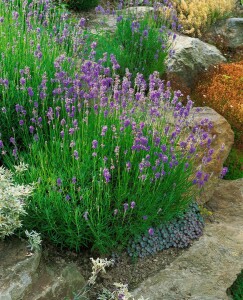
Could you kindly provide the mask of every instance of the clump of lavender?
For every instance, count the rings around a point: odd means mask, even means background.
[[[0,125],[2,137],[15,136],[16,140],[21,142],[24,148],[23,133],[22,128],[31,117],[31,121],[28,125],[30,134],[36,135],[36,126],[45,126],[39,113],[42,109],[43,112],[49,109],[49,102],[57,94],[62,92],[59,86],[58,78],[66,79],[66,88],[68,88],[70,76],[74,76],[76,69],[75,63],[83,50],[85,37],[83,23],[79,22],[73,25],[69,17],[69,13],[65,10],[54,6],[53,1],[47,0],[38,0],[24,1],[12,0],[8,1],[4,0],[0,2],[0,35],[1,39],[0,48],[1,57],[0,58],[0,106],[1,112]],[[65,59],[65,65],[62,63],[62,70],[58,67],[60,62]],[[13,129],[19,125],[20,130],[14,132]],[[17,113],[18,119],[11,117]]]
[[[124,76],[126,68],[129,67],[133,81],[137,73],[142,73],[146,81],[154,71],[159,71],[160,75],[164,73],[166,68],[165,61],[167,57],[174,54],[170,48],[171,42],[170,35],[174,40],[176,36],[174,33],[178,28],[178,21],[175,10],[173,10],[172,4],[167,0],[165,1],[150,3],[150,1],[144,1],[143,6],[147,7],[148,11],[141,12],[138,7],[134,8],[129,6],[139,5],[134,1],[120,1],[115,12],[108,7],[104,8],[99,5],[96,9],[97,13],[103,15],[105,20],[109,14],[116,15],[117,19],[116,27],[114,32],[104,31],[102,23],[96,30],[96,34],[91,35],[91,42],[96,38],[97,44],[95,56],[97,60],[102,58],[103,53],[107,53],[109,59],[107,64],[109,67],[114,66],[114,56],[117,62],[116,67],[120,76]]]
[[[126,247],[131,237],[144,232],[164,222],[170,221],[187,208],[210,176],[204,172],[204,165],[211,160],[211,123],[206,118],[199,125],[192,122],[197,110],[192,110],[193,103],[189,98],[185,107],[180,101],[181,91],[172,92],[169,84],[160,79],[158,71],[151,74],[147,82],[139,72],[133,82],[132,75],[127,69],[123,78],[117,75],[119,64],[115,56],[111,57],[111,68],[107,67],[107,57],[105,53],[100,61],[95,61],[96,43],[92,43],[88,60],[84,52],[83,19],[74,27],[68,26],[66,13],[55,16],[50,1],[45,0],[38,2],[32,2],[18,10],[12,1],[11,5],[1,6],[4,18],[8,15],[13,17],[13,25],[7,32],[8,17],[0,25],[0,31],[3,35],[1,70],[0,86],[2,94],[0,114],[1,129],[0,146],[0,159],[11,167],[19,161],[27,161],[29,169],[24,178],[18,176],[19,183],[38,182],[35,192],[29,200],[24,224],[27,229],[36,231],[56,244],[73,249],[79,250],[83,247],[89,247],[100,252],[108,252]],[[55,28],[55,18],[63,20],[61,27]],[[195,170],[194,161],[201,161],[200,169]],[[45,6],[37,9],[39,3]]]

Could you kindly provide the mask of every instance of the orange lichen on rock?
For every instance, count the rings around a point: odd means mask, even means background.
[[[230,124],[231,124],[232,128],[236,130],[240,139],[243,140],[243,60],[242,62],[227,64],[222,64],[217,67],[213,71],[209,71],[200,82],[196,88],[193,94],[197,104],[211,107],[227,119]]]

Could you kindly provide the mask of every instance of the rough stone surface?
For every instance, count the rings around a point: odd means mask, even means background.
[[[168,69],[167,73],[168,79],[177,80],[184,86],[191,88],[194,87],[198,77],[201,73],[209,68],[209,67],[226,61],[225,57],[221,53],[216,47],[209,44],[203,42],[197,38],[193,38],[185,36],[178,35],[172,45],[172,48],[175,52],[174,57],[167,60],[167,65]]]
[[[207,40],[212,43],[214,44],[218,42],[222,44],[227,48],[235,49],[243,47],[243,18],[230,18],[228,19],[219,21],[214,24],[210,29],[206,35]]]
[[[199,153],[198,159],[195,162],[195,168],[200,169],[209,174],[211,176],[206,184],[205,182],[204,188],[197,200],[198,204],[204,204],[211,198],[218,183],[224,163],[228,156],[234,142],[234,133],[232,130],[230,125],[226,119],[210,107],[202,107],[198,113],[197,110],[199,108],[193,108],[191,112],[192,120],[190,127],[194,127],[196,124],[200,126],[199,127],[204,125],[200,125],[201,121],[207,118],[211,122],[213,127],[208,137],[212,139],[211,147],[214,151],[212,157],[212,161],[206,165],[202,164],[203,153]],[[169,123],[173,123],[174,119],[167,116]]]
[[[215,222],[206,225],[204,236],[194,243],[191,247],[174,261],[164,270],[143,282],[133,293],[134,298],[142,296],[151,300],[184,300],[188,299],[193,300],[224,300],[229,299],[226,291],[233,283],[243,268],[243,179],[233,181],[221,181],[209,203],[209,208],[215,209]]]
[[[60,261],[48,262],[48,264],[42,262],[39,268],[38,272],[33,279],[33,283],[30,288],[26,290],[24,300],[44,300],[69,299],[73,299],[73,293],[80,291],[85,284],[85,281],[83,277],[77,267],[75,263],[67,263],[61,260]]]
[[[224,163],[228,156],[234,142],[234,134],[232,130],[230,125],[225,118],[209,107],[203,107],[200,112],[195,114],[193,124],[200,124],[200,121],[206,118],[213,123],[213,127],[210,138],[214,139],[210,147],[214,149],[214,153],[212,157],[212,161],[207,164],[203,169],[205,172],[209,173],[211,177],[205,185],[204,190],[198,199],[197,198],[198,202],[202,204],[207,202],[213,194],[218,182]],[[196,108],[194,108],[192,112],[193,114]],[[200,166],[201,161],[197,162]]]
[[[29,253],[26,247],[26,243],[16,239],[0,243],[0,300],[46,300],[63,299],[66,297],[72,297],[74,292],[79,290],[84,286],[85,281],[78,268],[74,263],[69,263],[58,258],[54,260],[48,261],[41,258],[41,252]]]
[[[7,300],[20,299],[24,294],[26,290],[32,283],[32,278],[37,269],[39,265],[40,259],[40,252],[36,252],[31,255],[28,255],[26,244],[16,239],[17,240],[13,240],[5,242],[0,242],[0,300]]]

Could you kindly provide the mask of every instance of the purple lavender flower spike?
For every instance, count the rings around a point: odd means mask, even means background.
[[[133,209],[135,206],[136,204],[133,200],[130,205],[131,208]]]
[[[150,236],[153,236],[154,234],[154,229],[153,228],[149,228],[148,232]]]
[[[127,211],[129,206],[128,203],[124,203],[123,205],[124,209],[124,213],[125,212]]]
[[[79,155],[77,149],[76,151],[75,149],[73,154],[75,159],[78,160],[79,159]]]
[[[108,169],[106,168],[104,168],[103,171],[103,175],[105,178],[106,183],[110,182],[111,176],[111,175]]]
[[[95,149],[96,149],[98,145],[98,141],[97,140],[93,140],[92,143],[92,148]]]
[[[57,182],[56,180],[57,186],[59,186],[60,187],[62,183],[62,182],[61,178],[57,178]]]

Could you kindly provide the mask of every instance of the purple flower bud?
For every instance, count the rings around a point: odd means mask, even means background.
[[[164,152],[166,152],[167,148],[166,145],[161,145],[161,150]]]
[[[33,126],[29,126],[29,130],[32,135],[34,131],[34,127]]]
[[[23,126],[24,124],[24,120],[20,120],[19,123],[20,126]]]
[[[24,77],[21,77],[20,79],[20,83],[22,86],[26,84],[26,81]]]
[[[34,93],[32,88],[30,86],[28,89],[27,87],[28,95],[31,97],[33,97]]]
[[[123,204],[124,210],[126,212],[129,206],[128,203],[125,203]]]
[[[2,140],[0,140],[0,148],[3,148],[4,146]]]
[[[10,137],[10,143],[14,144],[15,146],[15,138],[14,137]]]
[[[133,200],[130,205],[131,208],[133,209],[135,206],[136,204]]]
[[[79,159],[79,155],[77,149],[76,151],[75,149],[73,154],[76,160],[78,160]]]
[[[76,177],[73,177],[72,179],[72,183],[75,184],[76,184],[77,180]]]
[[[223,167],[223,168],[220,175],[221,178],[225,176],[227,174],[228,170],[228,168],[227,167]]]
[[[92,148],[95,149],[96,149],[98,145],[98,141],[97,140],[93,140],[92,143]]]
[[[59,178],[58,177],[56,182],[58,187],[59,186],[60,187],[62,183],[62,180]]]
[[[104,168],[103,172],[103,176],[105,177],[106,184],[107,183],[110,181],[111,177],[111,176],[108,169],[106,168]]]
[[[79,21],[79,25],[80,27],[84,27],[85,25],[85,20],[86,22],[85,18],[81,18]]]
[[[102,129],[101,136],[105,136],[105,134],[108,128],[107,126],[103,126]]]
[[[17,148],[14,148],[12,152],[12,153],[15,158],[16,159],[17,159],[17,155],[18,157],[17,152]]]
[[[71,198],[70,195],[67,194],[65,198],[68,202]]]
[[[61,123],[61,124],[63,127],[66,123],[65,119],[62,119],[60,123]]]
[[[154,229],[153,228],[149,228],[148,232],[150,236],[154,235]]]
[[[131,164],[132,163],[128,162],[127,161],[126,166],[127,171],[130,171],[131,169]]]
[[[199,170],[198,172],[197,170],[196,177],[197,179],[201,179],[201,178],[203,174],[203,172]]]
[[[69,134],[72,135],[74,133],[75,129],[74,128],[70,128],[69,130]]]
[[[148,36],[148,30],[144,30],[143,32],[143,36],[146,37]]]
[[[208,153],[210,156],[214,153],[214,149],[210,149],[208,152]]]

